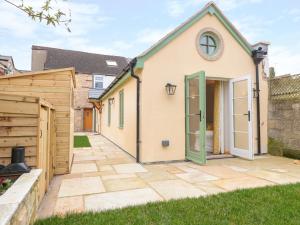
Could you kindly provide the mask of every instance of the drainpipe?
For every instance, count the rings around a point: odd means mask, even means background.
[[[139,76],[135,75],[134,70],[134,68],[137,62],[137,60],[135,57],[130,63],[130,76],[137,80],[136,90],[137,94],[136,103],[137,108],[136,109],[136,147],[136,162],[139,163],[140,163],[140,87],[141,81]]]
[[[252,55],[256,69],[256,95],[257,105],[256,109],[257,117],[257,145],[258,153],[260,156],[261,152],[261,130],[260,126],[261,122],[260,115],[260,92],[259,73],[259,65],[260,63],[264,58],[267,53],[261,50],[263,49],[261,47],[257,49],[259,50],[254,50],[252,53]]]

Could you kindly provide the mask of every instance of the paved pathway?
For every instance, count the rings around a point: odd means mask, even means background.
[[[145,165],[136,164],[135,160],[112,143],[106,139],[99,135],[90,134],[89,138],[93,148],[80,149],[74,150],[74,161],[72,167],[71,174],[55,177],[52,182],[49,190],[44,198],[39,210],[38,216],[42,218],[57,214],[64,214],[68,212],[99,211],[132,205],[143,204],[149,202],[161,201],[166,200],[202,196],[244,188],[251,188],[269,185],[293,183],[300,182],[300,165],[295,165],[293,160],[278,157],[264,156],[257,157],[254,161],[248,161],[240,159],[228,159],[212,160],[205,166],[200,166],[190,162],[184,162],[163,164]]]

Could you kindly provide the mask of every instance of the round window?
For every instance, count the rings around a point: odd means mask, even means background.
[[[200,45],[202,52],[210,56],[214,55],[216,53],[217,47],[217,43],[213,36],[212,37],[211,35],[206,33],[202,35],[200,39]]]
[[[197,48],[200,55],[204,58],[208,60],[215,60],[219,58],[223,50],[223,45],[221,37],[217,32],[217,31],[210,29],[203,29],[199,34],[197,38]]]

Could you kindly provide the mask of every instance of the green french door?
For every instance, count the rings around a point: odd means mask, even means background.
[[[205,72],[202,71],[185,77],[185,96],[186,118],[186,157],[187,159],[199,164],[206,164],[206,152],[205,148],[206,130],[206,85]]]

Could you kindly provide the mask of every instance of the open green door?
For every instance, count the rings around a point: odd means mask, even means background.
[[[205,138],[206,139],[206,85],[205,72],[201,71],[201,72],[190,75],[185,77],[185,86],[186,96],[185,100],[186,112],[186,157],[187,159],[199,164],[206,164]]]

